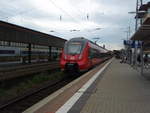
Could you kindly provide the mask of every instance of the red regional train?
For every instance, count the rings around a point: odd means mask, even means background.
[[[89,39],[81,38],[74,38],[66,42],[63,50],[61,55],[60,64],[62,71],[66,71],[75,72],[85,71],[100,63],[105,60],[109,58],[110,57],[108,53],[109,51],[88,40]]]

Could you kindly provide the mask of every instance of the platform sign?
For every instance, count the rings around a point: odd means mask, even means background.
[[[131,48],[135,48],[135,41],[132,41]]]
[[[135,47],[137,48],[141,48],[141,47],[143,43],[142,41],[135,41]]]
[[[127,45],[127,41],[125,39],[123,43],[125,44],[123,45]]]
[[[133,41],[131,40],[124,40],[123,44],[124,42],[124,45],[128,46],[132,46]]]
[[[140,48],[143,44],[143,42],[141,41],[128,40],[124,40],[124,42],[123,42],[125,46],[129,46],[129,47],[134,48],[137,47],[135,48]]]
[[[138,41],[138,47],[140,48],[143,44],[143,42],[142,41]]]

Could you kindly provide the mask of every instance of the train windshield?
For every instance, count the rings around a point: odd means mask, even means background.
[[[74,55],[75,54],[80,54],[82,50],[83,46],[82,42],[69,42],[66,47],[65,50],[66,48],[65,52],[68,54]]]

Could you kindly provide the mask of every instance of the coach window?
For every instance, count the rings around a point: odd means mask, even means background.
[[[99,56],[99,52],[100,51],[96,50],[96,58],[97,58],[101,57]]]
[[[32,48],[36,48],[36,45],[32,44]]]
[[[2,41],[2,46],[5,46],[5,41]]]
[[[5,41],[4,42],[3,40],[2,45],[5,46]]]
[[[0,41],[0,47],[2,45],[2,41]]]
[[[18,47],[21,47],[21,43],[18,43]]]
[[[93,57],[93,51],[91,47],[89,50],[89,58],[92,59]]]
[[[18,46],[17,45],[16,41],[15,43],[14,41],[14,47]]]
[[[5,44],[4,40],[3,42],[2,40],[2,46],[6,45]]]
[[[8,46],[8,42],[6,40],[4,43],[4,46]]]
[[[93,49],[93,58],[94,58],[98,57],[96,55],[96,51],[97,50]]]
[[[4,46],[4,41],[1,41],[1,46]]]
[[[101,53],[103,58],[104,56],[105,58],[105,54],[103,53]]]
[[[15,47],[19,46],[17,45],[19,44],[15,42],[14,45],[15,43]]]
[[[20,46],[19,45],[19,43],[16,43],[16,47]]]
[[[24,43],[21,43],[21,47],[24,47]]]
[[[18,43],[18,47],[20,47],[20,43]]]
[[[97,58],[97,55],[96,57],[97,53],[95,49],[94,50],[94,58]]]
[[[10,42],[10,46],[12,46],[12,42]]]
[[[17,43],[15,42],[14,41],[14,46],[17,47]]]
[[[12,42],[12,46],[16,47],[15,46],[15,42]]]
[[[149,7],[147,11],[148,13],[149,15],[150,13],[150,9]]]
[[[16,42],[12,43],[14,44],[14,47],[16,47]]]

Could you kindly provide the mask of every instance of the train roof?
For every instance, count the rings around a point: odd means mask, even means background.
[[[70,41],[81,41],[86,43],[89,42],[93,44],[94,45],[99,46],[97,47],[101,48],[102,51],[106,53],[107,52],[109,52],[109,50],[100,46],[97,44],[83,37],[76,37],[69,40]]]
[[[75,37],[77,38],[73,38],[68,41],[77,41],[88,42],[90,40],[83,38],[85,37]]]

